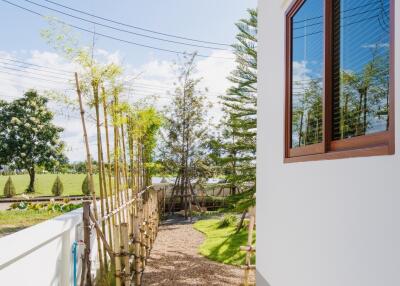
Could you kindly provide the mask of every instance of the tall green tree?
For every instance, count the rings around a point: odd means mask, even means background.
[[[163,134],[162,161],[166,172],[176,174],[176,180],[174,188],[175,194],[180,194],[180,202],[186,216],[191,203],[188,198],[194,194],[192,182],[197,181],[204,176],[204,161],[207,152],[205,143],[208,137],[207,130],[207,108],[204,93],[199,87],[200,79],[195,77],[196,68],[195,61],[196,54],[187,57],[183,63],[178,67],[178,78],[177,87],[173,96],[172,103],[165,111],[165,126]]]
[[[23,97],[15,100],[10,103],[2,103],[0,107],[0,164],[8,165],[13,168],[20,169],[26,169],[30,177],[30,181],[26,191],[30,193],[35,191],[35,166],[43,166],[47,169],[50,169],[61,164],[64,164],[67,160],[63,153],[64,145],[60,139],[60,135],[63,129],[53,124],[54,114],[47,108],[48,99],[42,96],[38,95],[36,91],[31,90],[25,93]]]
[[[223,128],[221,135],[222,140],[214,141],[213,147],[218,149],[221,156],[214,159],[222,169],[227,182],[231,189],[233,204],[236,210],[244,210],[255,204],[254,194],[256,189],[256,156],[257,110],[257,11],[249,8],[248,13],[248,18],[240,20],[236,25],[238,32],[236,37],[237,43],[233,45],[237,65],[235,69],[228,78],[232,85],[228,90],[226,95],[222,97],[225,116],[225,121],[222,122]]]

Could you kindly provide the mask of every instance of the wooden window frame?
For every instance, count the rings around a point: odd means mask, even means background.
[[[292,18],[302,6],[306,0],[294,0],[286,12],[285,29],[285,99],[284,118],[285,122],[284,143],[284,163],[324,160],[358,157],[378,156],[395,154],[395,76],[395,0],[390,0],[390,70],[389,74],[390,78],[388,99],[389,105],[389,130],[340,140],[332,140],[333,84],[332,72],[333,66],[333,0],[322,0],[324,3],[323,60],[324,58],[323,69],[323,138],[321,143],[306,146],[292,148],[292,110],[291,106],[292,94]]]

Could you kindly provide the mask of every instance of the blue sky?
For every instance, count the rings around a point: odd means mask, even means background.
[[[247,8],[256,6],[256,0],[190,0],[126,1],[107,1],[103,0],[91,1],[66,1],[54,0],[56,2],[97,15],[133,25],[166,33],[198,39],[231,44],[234,40],[236,30],[233,24],[240,18],[245,17]],[[51,50],[39,35],[39,31],[47,27],[47,23],[39,17],[12,6],[4,2],[0,2],[0,17],[3,27],[0,32],[2,50],[15,51],[24,49]],[[126,61],[135,65],[142,64],[154,58],[163,59],[174,59],[176,55],[133,46],[98,37],[96,41],[96,47],[112,51],[118,50]],[[193,51],[193,48],[175,44],[170,44],[114,31],[97,26],[95,30],[144,44],[157,46],[182,51]],[[12,2],[39,12],[46,15],[51,15],[93,31],[93,24],[80,21],[34,5],[23,0],[12,0]],[[82,31],[81,38],[83,43],[89,44],[92,36]],[[63,9],[43,0],[31,0],[37,3],[58,9]],[[202,53],[209,54],[209,49],[199,49]],[[86,18],[87,16],[79,15]]]
[[[50,89],[64,94],[68,97],[76,99],[73,81],[60,83],[56,77],[61,75],[41,71],[30,66],[15,67],[15,60],[68,71],[67,76],[72,79],[76,66],[55,52],[40,36],[40,31],[49,28],[48,22],[41,17],[12,6],[4,1],[8,1],[35,11],[46,16],[55,16],[60,20],[93,31],[94,25],[39,7],[31,2],[61,10],[81,17],[135,32],[178,41],[184,40],[152,34],[92,18],[42,0],[1,0],[0,5],[0,16],[2,27],[0,31],[0,99],[11,100],[20,96],[28,89],[35,88],[41,93]],[[247,15],[246,9],[256,7],[256,0],[160,0],[126,1],[83,1],[73,0],[69,1],[51,0],[57,3],[103,17],[128,24],[164,33],[207,41],[230,44],[234,42],[237,31],[234,23]],[[122,65],[125,71],[124,77],[133,87],[122,96],[130,103],[148,98],[159,109],[169,105],[170,92],[174,90],[173,83],[177,80],[172,65],[178,59],[176,54],[168,53],[134,46],[98,36],[95,41],[96,57],[103,61],[112,61]],[[142,44],[185,52],[192,52],[197,49],[200,54],[213,56],[206,58],[197,58],[198,70],[196,76],[203,78],[201,88],[209,88],[208,100],[214,104],[214,108],[210,109],[208,117],[216,122],[221,114],[219,96],[223,94],[230,84],[226,78],[235,66],[232,53],[229,47],[210,45],[214,47],[227,48],[228,51],[195,48],[163,42],[104,28],[96,25],[96,32]],[[66,109],[56,101],[49,105],[56,114],[55,123],[65,129],[61,137],[67,144],[67,155],[71,161],[84,160],[82,134],[78,111]],[[90,46],[93,34],[76,31],[81,46]],[[88,121],[90,142],[95,153],[95,130]],[[130,80],[140,75],[135,81]],[[197,43],[204,46],[209,44]]]

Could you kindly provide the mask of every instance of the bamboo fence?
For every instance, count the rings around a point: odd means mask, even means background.
[[[256,220],[256,209],[255,207],[251,207],[248,212],[249,214],[248,236],[247,246],[242,246],[240,247],[240,251],[245,251],[246,253],[245,264],[242,268],[244,270],[243,283],[244,286],[255,285],[255,284],[250,282],[250,273],[251,271],[255,271],[256,267],[256,265],[252,265],[251,263],[251,259],[253,255],[254,255],[256,251],[256,247],[253,244],[253,234],[255,226]]]
[[[91,263],[89,257],[91,249],[90,240],[90,232],[95,231],[110,263],[109,267],[115,276],[116,286],[123,285],[141,285],[142,275],[144,270],[158,231],[160,209],[162,209],[163,197],[163,192],[157,191],[151,185],[138,194],[132,195],[129,200],[125,202],[120,206],[104,216],[96,219],[93,210],[91,202],[84,202],[84,212],[83,212],[85,252],[83,258],[83,270],[81,278],[81,285],[92,285],[92,277],[90,277],[90,267]],[[102,223],[112,226],[112,234],[104,233],[101,227]],[[112,222],[120,215],[122,220],[119,224]]]
[[[130,109],[124,104],[119,102],[120,89],[116,87],[107,95],[101,81],[95,78],[90,81],[91,95],[91,101],[86,104],[95,110],[96,134],[99,187],[99,198],[96,194],[94,187],[94,181],[91,152],[87,132],[84,100],[77,72],[75,78],[85,145],[89,183],[92,200],[84,202],[83,221],[85,250],[82,258],[83,262],[80,285],[93,285],[90,256],[91,251],[90,238],[91,232],[95,231],[97,238],[97,249],[100,268],[98,276],[103,277],[115,276],[116,285],[141,285],[142,274],[157,234],[163,193],[157,191],[150,185],[150,179],[147,174],[145,157],[143,153],[146,132],[135,119]],[[111,145],[111,137],[114,143]]]

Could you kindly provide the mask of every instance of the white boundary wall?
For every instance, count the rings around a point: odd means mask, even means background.
[[[73,261],[72,248],[75,241],[82,240],[83,236],[82,227],[82,208],[81,208],[9,235],[0,239],[0,285],[19,285],[40,286],[55,285],[60,286],[73,285]],[[96,262],[97,248],[95,236],[95,230],[92,230],[92,269],[96,269],[95,260]],[[81,255],[83,250],[83,246],[79,246],[77,255],[78,267],[78,286],[79,284],[79,276],[81,268]]]
[[[400,1],[396,0],[396,10],[395,77],[396,155],[385,156],[283,164],[284,136],[284,125],[285,11],[293,0],[259,0],[258,6],[259,12],[258,107],[257,190],[257,269],[272,286],[400,286],[400,96]]]

